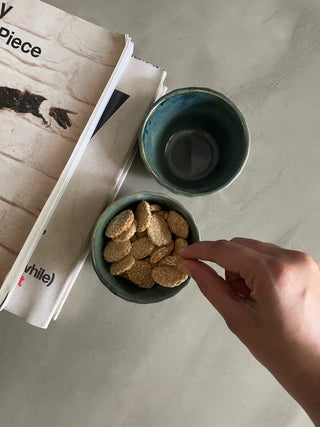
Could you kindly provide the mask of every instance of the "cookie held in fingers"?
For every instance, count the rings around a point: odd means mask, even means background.
[[[169,266],[173,266],[177,267],[179,264],[183,259],[181,256],[177,255],[170,255],[161,259],[159,263],[159,266],[165,265]]]

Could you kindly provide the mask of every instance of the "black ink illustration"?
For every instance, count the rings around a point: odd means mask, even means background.
[[[44,96],[34,94],[26,90],[24,91],[2,86],[4,87],[0,87],[0,110],[5,108],[10,109],[18,113],[29,113],[36,117],[41,118],[44,125],[48,125],[48,121],[40,112],[40,107],[43,101],[47,100]],[[72,111],[52,106],[49,110],[49,116],[55,120],[60,127],[66,129],[72,125],[69,114],[78,114]]]
[[[49,116],[53,117],[60,127],[67,129],[67,127],[71,127],[72,124],[70,119],[67,114],[76,114],[76,113],[69,110],[62,109],[57,107],[51,107],[49,111]]]

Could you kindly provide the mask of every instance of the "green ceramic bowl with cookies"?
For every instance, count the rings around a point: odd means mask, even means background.
[[[190,212],[178,201],[162,193],[146,192],[140,192],[128,195],[115,201],[107,207],[98,219],[93,232],[91,242],[91,256],[94,269],[101,282],[114,294],[128,301],[142,304],[160,302],[175,295],[185,287],[190,279],[177,268],[180,260],[179,251],[182,247],[200,240],[198,228]]]

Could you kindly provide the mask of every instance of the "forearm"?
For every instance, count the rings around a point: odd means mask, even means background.
[[[285,389],[302,407],[316,426],[320,426],[320,355],[299,355],[297,351],[281,361],[274,365],[266,365],[267,369],[271,372],[278,381]]]
[[[281,375],[276,377],[281,384],[288,392],[301,406],[306,412],[310,418],[316,426],[320,426],[320,372],[316,373],[312,370],[309,374],[305,373],[303,377],[285,378]]]
[[[315,425],[320,427],[320,347],[319,343],[311,340],[306,331],[300,331],[299,335],[300,339],[291,332],[285,331],[279,326],[276,329],[273,324],[271,329],[266,329],[253,340],[248,340],[248,336],[241,336],[242,340],[256,359],[270,372],[283,387],[301,406],[304,409]],[[268,325],[272,324],[272,320],[270,320]]]

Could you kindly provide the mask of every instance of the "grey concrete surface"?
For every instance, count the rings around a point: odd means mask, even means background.
[[[5,312],[0,313],[0,426],[6,427],[307,427],[312,425],[305,413],[227,328],[220,316],[203,297],[194,282],[173,299],[155,305],[141,306],[126,302],[113,295],[100,284],[88,259],[58,320],[44,332]],[[251,153],[246,167],[241,175],[230,187],[215,195],[193,199],[178,197],[194,215],[203,236],[207,239],[247,236],[302,250],[320,260],[319,228],[320,132],[320,32],[320,3],[315,0],[296,1],[288,0],[231,0],[227,1],[209,0],[130,0],[49,0],[52,4],[102,26],[131,35],[135,44],[135,55],[166,69],[168,90],[186,86],[206,86],[225,93],[237,104],[246,117],[251,134]],[[137,156],[120,194],[143,190],[165,191],[150,177]]]

